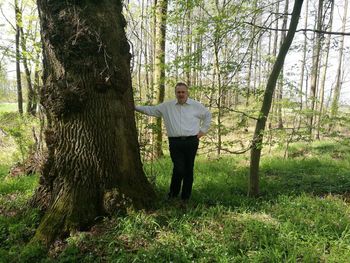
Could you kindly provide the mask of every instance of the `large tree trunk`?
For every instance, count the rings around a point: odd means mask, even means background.
[[[273,95],[275,89],[277,80],[284,63],[285,58],[294,37],[295,32],[299,19],[300,13],[302,6],[303,0],[296,0],[294,6],[291,20],[289,29],[286,37],[281,47],[279,52],[275,63],[267,83],[266,90],[265,90],[263,103],[260,112],[260,116],[257,122],[254,134],[251,153],[250,170],[250,184],[249,195],[253,196],[257,196],[259,193],[259,166],[262,147],[263,139],[263,135],[265,128],[266,122],[271,106]]]
[[[33,242],[39,241],[46,245],[52,243],[57,236],[90,227],[96,219],[108,212],[115,212],[127,202],[137,208],[142,208],[148,205],[155,195],[143,172],[139,154],[134,116],[134,104],[131,84],[129,44],[126,39],[124,29],[126,23],[122,15],[122,1],[103,0],[97,1],[57,1],[38,0],[42,32],[44,67],[43,86],[41,93],[41,103],[44,107],[50,124],[46,132],[46,141],[48,149],[48,157],[44,167],[40,185],[36,198],[39,205],[47,204],[48,208],[37,230]]]

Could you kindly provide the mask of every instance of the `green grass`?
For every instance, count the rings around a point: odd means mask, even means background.
[[[36,129],[36,135],[39,130],[39,120],[31,116],[26,114],[22,116],[17,112],[13,111],[2,112],[0,111],[0,164],[4,164],[6,163],[10,164],[16,162],[23,163],[27,157],[28,153],[33,145],[34,143],[33,133],[33,129]]]
[[[0,102],[0,112],[13,112],[18,111],[18,104],[16,103],[12,103]]]
[[[38,225],[40,219],[38,211],[27,207],[27,202],[32,195],[38,179],[36,176],[23,176],[13,177],[7,174],[10,168],[8,165],[0,165],[0,262],[11,262],[18,260],[18,256],[35,232],[35,229]]]
[[[247,197],[248,161],[246,157],[238,156],[225,157],[218,160],[208,160],[200,156],[197,160],[195,168],[195,183],[191,202],[185,207],[178,201],[167,202],[163,200],[167,192],[172,166],[168,157],[146,165],[145,169],[155,185],[159,198],[156,208],[151,211],[128,211],[127,215],[106,218],[87,232],[81,232],[55,243],[46,257],[39,248],[28,248],[23,252],[24,247],[34,232],[40,218],[39,213],[26,207],[26,202],[30,197],[37,181],[35,176],[30,177],[26,176],[11,178],[7,176],[7,166],[0,166],[0,208],[2,212],[0,218],[0,262],[76,262],[345,262],[349,262],[350,254],[350,207],[349,203],[350,175],[350,147],[347,143],[319,142],[312,144],[296,144],[289,148],[289,159],[283,159],[276,148],[273,155],[267,155],[262,158],[261,169],[261,196],[257,198]]]

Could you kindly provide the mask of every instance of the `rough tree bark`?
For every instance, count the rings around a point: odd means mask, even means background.
[[[271,73],[268,80],[264,95],[263,103],[260,111],[260,115],[258,121],[257,121],[253,139],[251,154],[250,167],[250,182],[249,195],[253,196],[257,196],[259,193],[259,165],[261,154],[263,140],[263,136],[266,124],[267,119],[271,106],[274,90],[275,92],[276,84],[277,80],[284,63],[284,61],[295,34],[303,2],[303,0],[295,0],[295,2],[293,10],[289,29],[286,37],[281,47]]]
[[[43,87],[41,93],[41,101],[49,121],[48,128],[45,133],[48,150],[48,157],[44,166],[39,188],[34,199],[38,205],[47,209],[32,241],[48,245],[54,241],[57,236],[89,228],[97,218],[109,212],[115,212],[127,202],[137,208],[145,208],[155,195],[143,172],[139,154],[134,115],[134,104],[131,84],[129,47],[124,30],[126,23],[122,14],[122,4],[120,0],[79,1],[37,0],[42,32],[44,69],[43,76]]]

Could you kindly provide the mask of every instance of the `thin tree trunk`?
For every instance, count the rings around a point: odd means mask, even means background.
[[[278,44],[279,34],[279,30],[278,32],[279,26],[279,16],[280,2],[278,1],[276,2],[275,17],[275,30],[273,42],[272,55],[274,60],[276,59],[277,55]],[[274,124],[274,120],[277,115],[278,117],[278,108],[276,105],[276,94],[278,93],[275,93],[273,98],[272,101],[272,110],[273,116],[271,119],[270,124],[270,128],[272,128]],[[270,71],[271,73],[274,63],[271,63],[270,67]],[[276,121],[278,124],[278,119]]]
[[[317,84],[319,75],[318,73],[319,69],[319,61],[321,46],[321,33],[317,32],[315,32],[315,34],[313,52],[311,75],[310,91],[311,105],[311,114],[309,122],[309,133],[310,139],[312,139],[312,135],[314,127],[313,128],[314,124],[315,114],[314,112],[316,108],[317,88]],[[323,0],[319,0],[318,7],[318,11],[316,25],[316,30],[321,30],[322,28],[323,12]]]
[[[214,37],[214,41],[213,46],[214,50],[214,66],[213,64],[214,72],[215,76],[216,74],[217,80],[217,86],[218,86],[215,106],[217,107],[217,119],[216,117],[217,123],[217,155],[220,156],[222,148],[222,97],[223,95],[222,78],[219,55],[220,53],[220,45],[222,42],[222,38],[220,26],[219,24],[216,24],[216,33]],[[220,6],[220,2],[217,0],[215,0],[216,12],[218,16],[222,13],[222,9]],[[225,1],[224,0],[223,7],[225,3]]]
[[[30,114],[35,115],[35,108],[33,112],[32,105],[33,101],[35,100],[34,95],[35,95],[32,84],[31,78],[31,74],[28,63],[27,54],[28,54],[26,45],[26,38],[24,34],[22,10],[18,9],[17,16],[17,20],[19,25],[20,33],[20,45],[22,53],[21,59],[22,57],[23,65],[25,70],[25,74],[27,83],[28,93],[28,99],[27,103],[26,112]]]
[[[253,67],[253,60],[254,56],[255,44],[254,46],[255,41],[253,41],[249,48],[248,70],[247,74],[246,85],[246,106],[248,106],[252,90],[251,86],[251,82]],[[254,38],[256,35],[256,28],[254,25],[251,29],[251,34],[250,32],[251,38]],[[253,4],[253,8],[254,10],[257,9],[257,0],[254,0]],[[256,24],[256,15],[254,15],[254,16],[251,23]]]
[[[151,101],[149,91],[150,93],[151,87],[150,89],[151,83],[150,76],[150,72],[153,72],[149,69],[152,69],[151,66],[150,58],[149,57],[151,52],[150,51],[150,46],[149,42],[150,42],[149,32],[148,31],[145,35],[145,49],[144,54],[145,72],[145,78],[146,86],[145,88],[147,96],[147,101],[149,102]],[[149,21],[148,17],[147,16],[146,25],[146,26],[150,24]],[[148,0],[147,0],[147,4],[148,2]]]
[[[263,141],[263,138],[266,122],[271,106],[273,95],[276,85],[277,80],[284,63],[285,58],[294,37],[295,32],[299,19],[300,13],[302,6],[303,0],[296,0],[294,6],[293,10],[289,29],[286,37],[281,47],[272,71],[267,83],[266,90],[265,90],[263,103],[260,112],[260,116],[256,124],[252,145],[251,153],[250,170],[250,180],[249,195],[253,196],[257,196],[259,193],[259,166]]]
[[[284,74],[283,65],[281,71],[280,75],[280,79],[278,82],[277,102],[277,106],[278,124],[278,129],[282,129],[283,127],[282,107],[283,91],[283,80],[284,76],[282,75]],[[288,15],[287,17],[289,6],[289,0],[286,0],[285,2],[284,15],[282,25],[282,29],[285,30],[287,29]],[[281,34],[280,43],[280,47],[281,47],[283,43],[286,36],[286,35],[285,31],[282,31]]]
[[[251,92],[251,79],[253,67],[254,42],[253,42],[249,48],[249,56],[248,69],[246,81],[246,104],[245,102],[246,108],[249,104]],[[251,36],[255,36],[255,27],[253,27],[252,30]]]
[[[39,62],[40,57],[40,53],[38,52],[35,60],[34,73],[34,82],[33,91],[34,91],[32,103],[32,111],[31,111],[33,115],[36,115],[38,108],[38,96],[40,88],[40,81],[41,73],[40,60]]]
[[[222,109],[221,105],[222,97],[222,88],[221,77],[219,59],[219,55],[218,44],[214,44],[214,48],[215,68],[216,73],[218,82],[218,91],[216,105],[218,110],[217,115],[217,155],[220,156],[222,147]]]
[[[344,36],[343,34],[340,38],[339,54],[338,61],[338,66],[337,71],[335,88],[334,88],[331,107],[331,118],[332,120],[337,116],[339,108],[339,103],[340,93],[342,85],[342,80],[341,82],[342,76],[342,68],[344,48]],[[345,32],[346,28],[347,11],[348,7],[348,0],[345,0],[344,7],[344,11],[342,21],[342,32]],[[330,131],[333,127],[333,124],[330,125]]]
[[[306,63],[307,45],[307,32],[304,32],[303,51],[303,57],[301,61],[301,69],[299,87],[300,91],[300,108],[299,106],[300,112],[303,108],[303,92],[304,80]],[[308,1],[306,1],[305,6],[305,19],[304,28],[307,28],[308,24]],[[306,89],[305,90],[305,94],[306,100],[305,98],[305,103],[307,103],[307,85],[305,85]],[[301,115],[299,118],[299,122],[298,127],[299,129],[301,122]],[[307,105],[304,106],[307,107]]]
[[[165,52],[166,30],[167,7],[168,3],[167,0],[157,0],[156,3],[156,21],[155,28],[156,26],[155,51],[155,57],[154,78],[155,90],[158,94],[157,103],[158,105],[164,101],[165,91]],[[157,117],[156,126],[156,139],[155,158],[163,156],[162,145],[162,138],[163,140],[162,131],[162,119]]]
[[[22,56],[23,64],[25,71],[26,79],[27,83],[28,93],[27,97],[28,97],[26,108],[26,112],[34,116],[36,112],[36,108],[34,108],[35,100],[35,93],[33,87],[31,78],[31,74],[28,63],[27,55],[26,40],[24,36],[24,31],[22,26],[21,28],[21,42]]]
[[[17,90],[17,94],[18,110],[20,114],[23,114],[23,100],[22,87],[21,79],[20,58],[20,28],[22,21],[18,20],[21,18],[20,13],[19,5],[18,4],[18,0],[15,0],[15,4],[16,30],[15,40],[16,56],[16,70]]]
[[[186,82],[189,87],[192,86],[191,71],[192,73],[192,61],[191,57],[192,47],[192,41],[191,22],[191,16],[192,8],[189,4],[189,1],[187,5],[186,20],[186,65],[185,70]]]
[[[316,140],[320,140],[321,125],[323,116],[324,100],[324,95],[326,79],[328,66],[328,62],[330,49],[330,44],[331,36],[332,35],[328,34],[325,46],[325,52],[326,52],[325,56],[325,60],[323,68],[323,71],[321,75],[320,91],[319,102],[320,100],[319,107],[319,111],[317,123],[317,127]],[[328,26],[329,31],[332,31],[333,18],[334,6],[334,1],[332,1],[331,4],[330,16],[329,27]]]
[[[140,33],[140,40],[139,53],[137,65],[137,82],[138,86],[139,96],[140,102],[142,99],[142,93],[143,95],[142,88],[142,57],[144,54],[144,46],[147,46],[147,42],[144,42],[145,37],[144,36],[144,28],[145,18],[144,13],[145,9],[144,4],[145,0],[142,0],[141,3],[141,14]]]

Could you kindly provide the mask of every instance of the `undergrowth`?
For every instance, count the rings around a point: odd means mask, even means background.
[[[196,162],[193,195],[189,204],[185,205],[178,200],[169,201],[165,200],[171,173],[171,162],[169,157],[145,165],[145,171],[152,180],[158,195],[158,203],[152,211],[135,211],[130,209],[126,215],[108,217],[89,231],[77,233],[66,239],[56,241],[47,255],[38,249],[33,248],[20,253],[32,236],[40,220],[38,211],[28,208],[26,201],[30,198],[37,181],[37,176],[8,177],[7,173],[8,165],[0,166],[0,262],[29,262],[33,260],[37,262],[349,262],[350,254],[350,208],[349,203],[350,171],[350,146],[345,142],[320,142],[312,144],[297,144],[290,146],[287,159],[282,158],[284,149],[275,149],[272,154],[265,154],[262,159],[261,168],[261,195],[257,198],[247,197],[249,165],[248,157],[240,156],[231,156],[212,160],[200,155]]]

